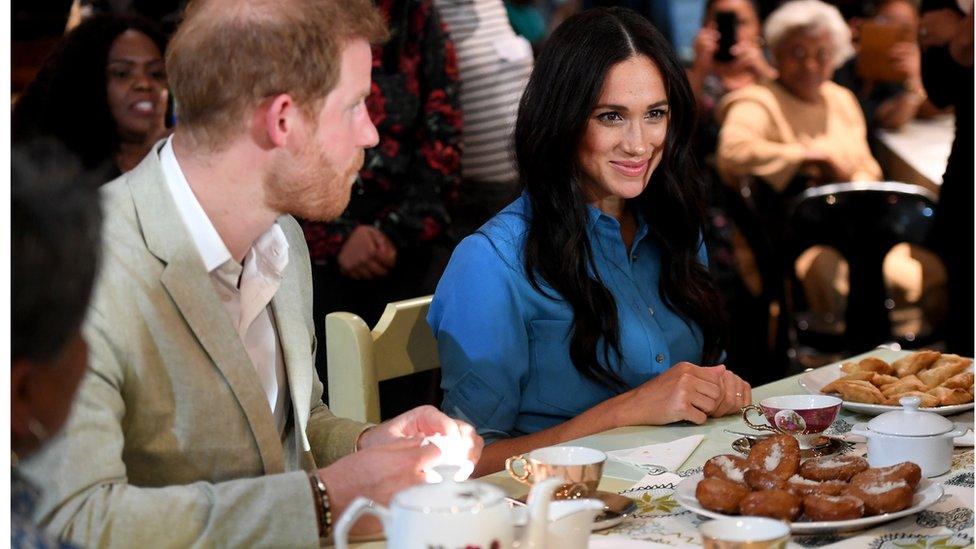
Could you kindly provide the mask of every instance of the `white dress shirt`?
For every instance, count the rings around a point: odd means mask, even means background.
[[[266,395],[279,432],[283,434],[290,407],[290,403],[283,357],[270,304],[281,283],[282,274],[288,262],[288,241],[277,222],[255,240],[245,257],[243,265],[236,262],[192,191],[174,154],[171,136],[161,149],[159,155],[165,180],[180,216],[194,243],[215,288],[244,346]]]

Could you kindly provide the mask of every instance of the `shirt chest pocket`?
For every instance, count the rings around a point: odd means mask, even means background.
[[[530,320],[532,373],[527,391],[529,395],[535,396],[544,408],[548,406],[564,413],[569,417],[576,416],[608,397],[609,392],[581,376],[573,364],[569,353],[572,325],[572,320]]]

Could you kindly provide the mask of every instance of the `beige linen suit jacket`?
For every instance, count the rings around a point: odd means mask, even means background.
[[[290,244],[289,260],[272,307],[285,362],[292,410],[284,435],[280,436],[257,375],[166,187],[158,156],[160,142],[136,168],[102,188],[105,217],[101,270],[83,331],[90,350],[90,368],[78,392],[71,417],[61,434],[20,468],[43,492],[37,516],[54,534],[85,547],[293,547],[318,545],[316,516],[306,470],[324,466],[353,451],[363,424],[333,416],[321,400],[323,387],[315,373],[310,264],[300,225],[288,215],[277,219]]]

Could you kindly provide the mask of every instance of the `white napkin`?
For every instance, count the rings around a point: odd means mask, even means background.
[[[647,445],[633,448],[616,450],[606,452],[609,457],[615,460],[639,466],[657,465],[665,468],[669,471],[676,471],[691,455],[704,439],[704,435],[693,435],[670,442]]]

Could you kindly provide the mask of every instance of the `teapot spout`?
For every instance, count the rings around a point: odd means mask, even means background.
[[[550,502],[554,491],[565,483],[560,478],[550,478],[534,484],[527,499],[528,505],[528,521],[522,538],[519,545],[519,549],[543,549],[547,547],[547,543]]]

